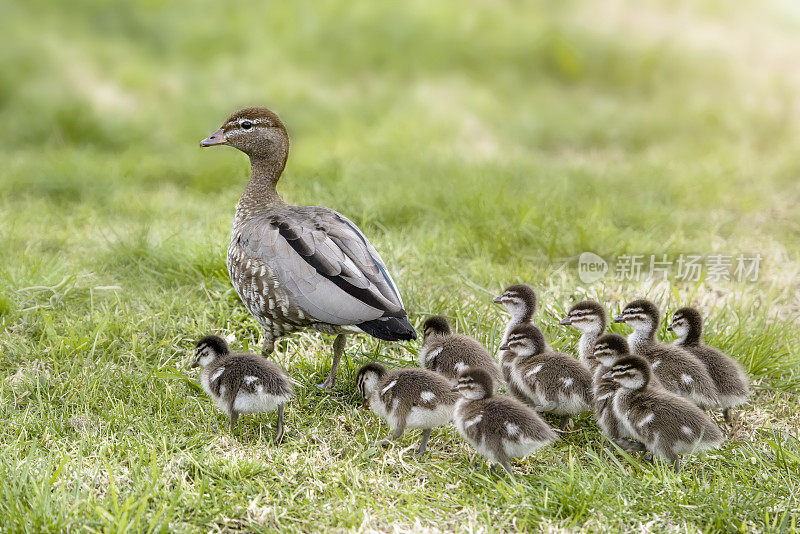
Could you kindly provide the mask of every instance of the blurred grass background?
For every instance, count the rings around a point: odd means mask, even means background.
[[[543,295],[542,323],[555,346],[572,349],[576,336],[553,326],[553,319],[584,293],[603,300],[611,310],[640,293],[654,297],[665,310],[693,302],[710,315],[708,338],[745,362],[762,391],[796,390],[800,256],[800,111],[797,96],[800,85],[800,10],[792,1],[583,1],[379,2],[39,1],[0,1],[0,245],[0,369],[9,379],[3,385],[4,455],[56,462],[38,449],[45,442],[74,463],[76,452],[63,442],[75,438],[74,417],[86,417],[108,433],[78,439],[89,450],[135,424],[197,447],[195,425],[174,418],[214,412],[184,384],[163,386],[200,333],[219,328],[235,333],[245,346],[257,345],[259,333],[230,288],[223,262],[232,213],[250,170],[245,157],[229,149],[200,150],[197,143],[240,106],[267,105],[288,125],[293,144],[280,190],[289,203],[330,205],[359,224],[391,266],[416,325],[429,313],[442,312],[494,349],[502,318],[488,298],[509,282],[527,281]],[[457,509],[489,529],[541,525],[634,528],[649,509],[648,492],[631,486],[632,509],[575,491],[554,510],[547,503],[523,514],[512,507],[483,515],[470,496],[422,513],[413,506],[361,514],[313,512],[301,505],[287,512],[331,528],[413,526],[415,513],[450,529]],[[764,257],[759,283],[680,284],[663,282],[580,284],[575,266],[583,250],[611,259],[620,254],[759,253]],[[797,491],[761,478],[728,507],[725,492],[694,488],[689,494],[704,510],[664,508],[671,519],[655,518],[664,529],[681,521],[730,529],[790,525]],[[83,490],[64,502],[40,495],[45,511],[31,516],[44,528],[66,528],[81,517],[100,530],[132,519],[108,494],[92,497]],[[189,505],[165,489],[171,512],[157,513],[159,500],[144,491],[142,513],[131,528],[233,528],[217,512],[180,522],[169,515]],[[328,348],[312,335],[296,336],[277,358],[308,385],[324,375]],[[309,411],[326,409],[351,422],[349,373],[341,376],[344,401],[298,404],[295,425],[301,444]],[[414,355],[363,339],[351,347],[357,362],[375,357],[409,364]],[[796,430],[795,402],[782,397],[767,408],[773,423]],[[28,503],[41,477],[2,488],[8,497]],[[101,461],[120,468],[126,454],[152,445],[144,436],[138,445],[105,452]],[[767,469],[733,462],[731,487]],[[247,506],[253,493],[230,491],[224,512]],[[369,465],[353,475],[336,464],[331,471],[372,487]],[[775,508],[757,508],[752,496],[774,490]],[[608,522],[596,524],[581,503],[593,502]],[[557,461],[549,475],[554,488],[565,484]],[[333,443],[355,439],[339,427]],[[441,479],[432,481],[432,493],[446,491]],[[335,505],[340,497],[334,492],[321,498]],[[201,440],[215,440],[218,433],[207,429]],[[18,468],[10,459],[3,469],[10,475]],[[264,481],[259,491],[281,492]],[[0,507],[7,520],[15,510]]]

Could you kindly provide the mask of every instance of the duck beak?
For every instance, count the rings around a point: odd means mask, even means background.
[[[497,304],[501,304],[502,302],[502,295],[500,296],[498,296],[493,299],[493,303]]]
[[[567,326],[572,324],[572,321],[570,317],[568,316],[560,320],[558,324],[561,325]]]
[[[200,147],[206,147],[227,144],[227,139],[222,129],[222,127],[214,132],[208,137],[204,139],[200,142]]]
[[[499,348],[499,350],[503,351],[510,350],[510,346],[507,344],[502,344]]]
[[[624,315],[619,315],[616,317],[614,317],[613,321],[616,323],[623,323],[625,322]]]

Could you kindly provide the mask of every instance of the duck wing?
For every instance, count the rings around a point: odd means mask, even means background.
[[[284,206],[259,217],[254,217],[244,223],[237,238],[239,246],[247,256],[258,259],[269,266],[278,282],[290,296],[292,303],[317,322],[335,325],[351,325],[382,339],[416,339],[416,334],[408,321],[399,292],[379,254],[353,222],[329,208],[310,206]]]

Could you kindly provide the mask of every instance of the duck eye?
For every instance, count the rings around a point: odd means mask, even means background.
[[[247,120],[246,120],[241,123],[241,127],[246,130],[250,129],[252,126],[252,122]]]

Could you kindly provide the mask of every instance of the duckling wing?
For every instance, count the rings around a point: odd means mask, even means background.
[[[242,226],[238,237],[239,243],[246,255],[263,261],[273,272],[279,284],[289,293],[294,305],[318,322],[337,325],[355,325],[370,334],[381,336],[369,330],[387,330],[386,335],[394,334],[399,339],[413,339],[417,336],[408,322],[397,287],[389,274],[381,257],[356,226],[344,216],[328,208],[309,206],[287,206],[271,212],[267,216],[253,218]],[[380,320],[381,324],[370,324]]]

